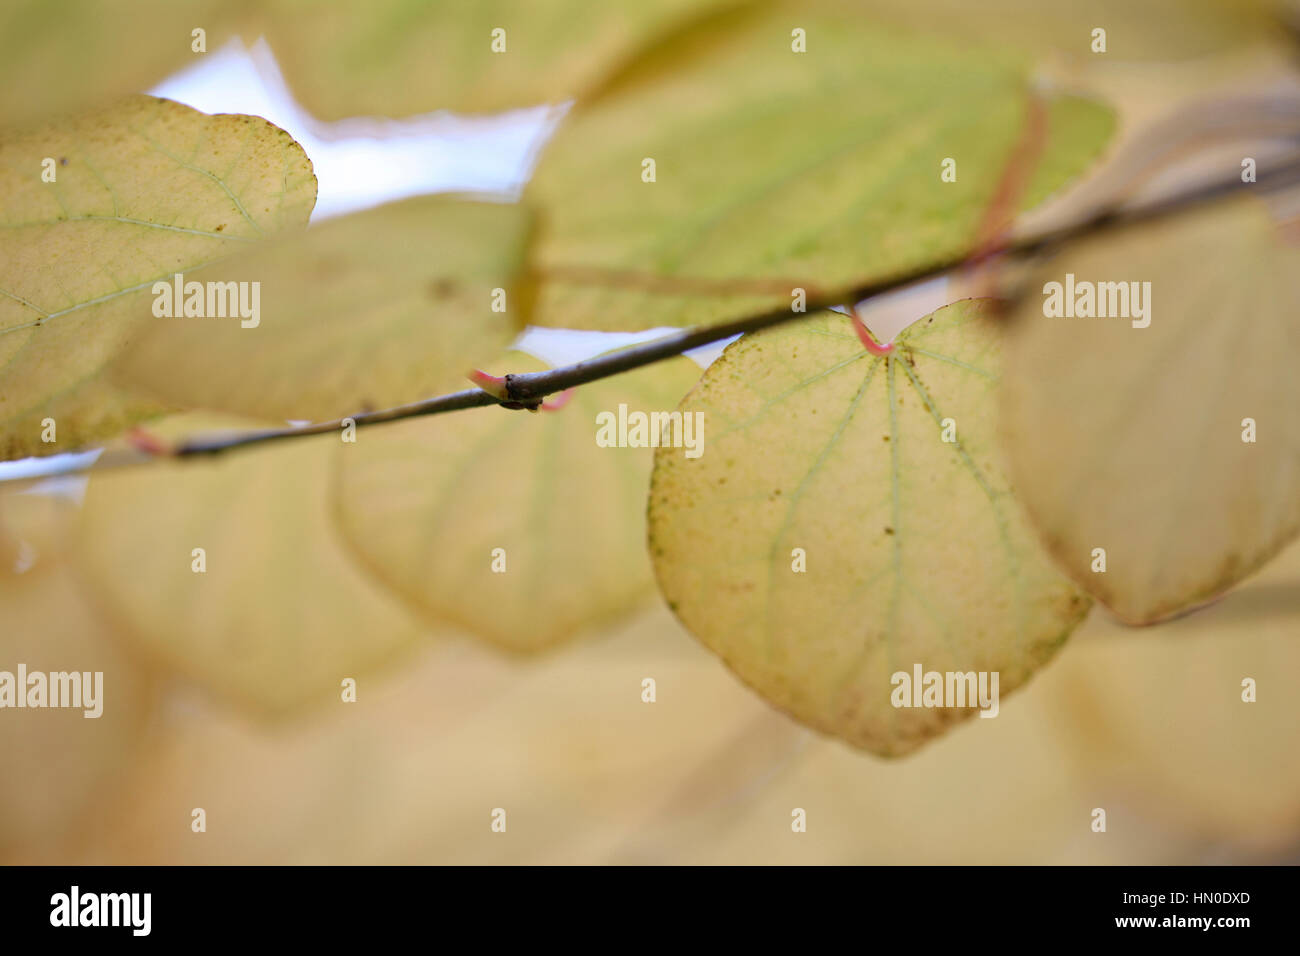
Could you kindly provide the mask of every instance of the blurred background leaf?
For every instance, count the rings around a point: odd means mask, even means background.
[[[1015,314],[1001,399],[1001,415],[1013,484],[1050,551],[1075,581],[1131,624],[1156,621],[1221,593],[1272,557],[1300,530],[1300,423],[1292,411],[1300,406],[1300,379],[1293,370],[1300,351],[1300,331],[1293,320],[1300,305],[1292,275],[1300,263],[1300,251],[1283,238],[1263,202],[1245,199],[1161,221],[1105,233],[1067,246],[1033,274]],[[1130,317],[1045,317],[1045,283],[1064,283],[1067,273],[1082,283],[1150,281],[1149,327],[1134,328]],[[1106,549],[1106,573],[1093,573],[1094,548]],[[1257,423],[1257,442],[1242,441],[1246,418]]]
[[[1105,29],[1105,57],[1110,60],[1164,63],[1276,38],[1282,31],[1275,4],[1265,0],[1092,0],[1084,5],[1073,0],[988,0],[977,5],[957,0],[864,0],[877,15],[919,29],[1021,49],[1040,58],[1056,57],[1067,62],[1096,61],[1102,58],[1093,49],[1093,30]]]
[[[465,375],[478,364],[495,359],[527,322],[532,291],[521,277],[532,227],[530,212],[517,204],[469,201],[445,196],[421,196],[388,204],[313,225],[304,236],[253,251],[195,275],[201,281],[260,282],[261,314],[258,326],[245,328],[239,319],[155,319],[114,370],[114,378],[177,404],[249,415],[325,421],[367,409],[387,408],[466,387]]]
[[[156,682],[143,666],[125,652],[109,624],[90,601],[69,560],[68,539],[76,519],[75,504],[62,497],[10,493],[0,499],[0,670],[14,674],[22,663],[29,672],[102,672],[101,716],[87,719],[84,708],[52,709],[5,709],[0,724],[0,751],[4,756],[5,771],[0,776],[0,855],[26,848],[41,855],[86,824],[112,825],[108,798],[131,776],[133,761],[144,744],[156,703]]]
[[[640,411],[670,411],[699,376],[699,367],[682,357],[577,388],[564,407],[534,414],[491,408],[417,419],[370,429],[339,451],[334,506],[344,537],[364,563],[432,622],[453,624],[513,651],[531,651],[553,646],[583,629],[622,616],[651,593],[651,574],[645,551],[645,497],[652,458],[649,448],[608,448],[595,444],[597,414],[617,413],[620,402]],[[541,369],[543,364],[514,352],[502,365],[514,373]],[[503,548],[505,573],[493,572],[493,553]]]
[[[1260,853],[1277,853],[1300,839],[1300,582],[1300,545],[1295,545],[1212,607],[1155,628],[1130,629],[1099,610],[1076,634],[1061,664],[1054,707],[1065,716],[1066,744],[1082,753],[1083,767],[1096,786],[1207,841],[1222,841]],[[1244,678],[1256,682],[1256,702],[1242,701]]]
[[[487,112],[562,101],[590,92],[602,76],[644,42],[703,12],[738,0],[552,0],[544,5],[528,0],[448,0],[438,3],[410,3],[403,0],[346,0],[323,5],[307,0],[275,0],[265,11],[269,39],[297,98],[318,118],[328,121],[359,115],[406,116],[444,108],[464,112]],[[494,52],[494,29],[504,31],[502,52]]]
[[[322,435],[210,460],[160,461],[147,467],[95,474],[88,486],[76,554],[92,591],[134,645],[163,666],[255,714],[282,715],[340,698],[342,681],[397,660],[421,635],[421,629],[353,563],[329,520],[328,477],[337,435]],[[169,419],[153,431],[161,438],[231,427],[233,422],[189,415]],[[205,573],[194,571],[195,548],[204,548]]]
[[[217,50],[235,30],[230,0],[130,0],[108,3],[98,0],[64,0],[55,7],[44,0],[7,0],[0,8],[0,127],[43,123],[64,114],[103,106],[124,95],[142,91],[161,78],[201,57],[193,51],[193,29],[205,28],[207,50]]]
[[[56,17],[42,0],[9,0],[0,14],[0,126],[25,125],[96,106],[143,89],[205,55],[193,50],[193,30],[203,28],[207,52],[216,52],[234,34],[249,42],[266,35],[297,99],[317,118],[326,122],[354,116],[403,117],[445,109],[466,113],[491,112],[591,96],[628,60],[671,33],[720,11],[776,5],[765,0],[555,0],[543,8],[526,0],[456,0],[435,4],[412,4],[396,0],[338,0],[327,5],[303,0],[131,0],[110,4],[95,0],[64,0]],[[1068,0],[995,0],[975,8],[960,0],[858,0],[851,8],[872,24],[891,24],[1025,53],[1039,60],[1098,61],[1091,49],[1093,28],[1106,28],[1110,61],[1164,62],[1275,38],[1280,31],[1277,5],[1260,0],[1097,0],[1085,6]],[[493,30],[504,30],[504,52],[493,52]],[[837,0],[814,0],[825,9]]]
[[[545,150],[526,194],[545,212],[536,253],[541,285],[536,325],[616,330],[711,323],[790,305],[795,287],[832,294],[969,251],[1012,153],[1025,134],[1029,91],[1020,59],[880,24],[862,6],[757,6],[715,17],[652,48],[566,118]],[[1049,177],[1036,179],[1026,200],[1031,204],[1087,168],[1106,142],[1114,121],[1106,107],[1072,97],[1049,102],[1042,164]],[[791,52],[795,29],[806,31],[807,53]],[[955,159],[956,181],[941,182],[942,162]],[[645,160],[655,161],[654,182],[642,181]]]
[[[1071,642],[1056,664],[1007,701],[997,719],[968,721],[917,754],[886,762],[814,735],[761,703],[659,607],[604,637],[544,658],[520,660],[462,641],[426,646],[402,673],[361,685],[361,704],[288,725],[265,727],[197,702],[173,707],[160,741],[150,748],[106,821],[38,857],[44,862],[185,863],[1045,863],[1144,864],[1285,860],[1300,833],[1294,816],[1269,829],[1233,811],[1209,834],[1189,793],[1176,790],[1157,800],[1139,791],[1161,770],[1126,761],[1119,776],[1101,775],[1071,743],[1090,734],[1091,708],[1062,706],[1074,681],[1086,675],[1091,693],[1131,695],[1130,677],[1156,678],[1181,650],[1168,641],[1150,649],[1154,671],[1135,671],[1113,690],[1107,689],[1107,669],[1124,657],[1125,640]],[[1230,768],[1227,753],[1150,707],[1125,719],[1154,748],[1190,746],[1186,767],[1209,778]],[[1275,760],[1253,761],[1242,782],[1279,807],[1294,796],[1294,750],[1282,734],[1273,737]],[[1230,646],[1213,675],[1236,701]],[[208,810],[208,833],[190,833],[190,810]],[[1289,708],[1297,696],[1263,681],[1260,689]],[[807,833],[791,833],[791,811],[798,806],[808,813]],[[1108,809],[1108,833],[1091,832],[1092,809]],[[642,678],[657,678],[657,703],[641,703]],[[491,812],[507,810],[507,832],[491,833]],[[1185,699],[1193,711],[1202,699],[1196,691]]]

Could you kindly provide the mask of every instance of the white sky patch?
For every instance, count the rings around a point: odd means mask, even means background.
[[[61,472],[88,467],[102,454],[102,449],[93,449],[89,451],[38,457],[33,457],[0,463],[0,480],[38,477],[42,475],[52,475],[47,480],[35,483],[17,493],[46,494],[66,497],[79,502],[84,494],[86,477],[77,475],[60,475]]]
[[[325,124],[310,116],[293,98],[265,41],[259,38],[249,49],[237,38],[149,91],[208,113],[244,113],[262,116],[288,132],[303,146],[314,168],[320,186],[313,221],[416,195],[441,192],[488,192],[517,197],[532,168],[539,145],[548,137],[563,110],[543,106],[490,116],[466,117],[442,111],[400,120],[361,118]]]

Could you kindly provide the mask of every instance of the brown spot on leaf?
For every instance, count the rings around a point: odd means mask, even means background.
[[[448,299],[456,293],[458,286],[455,280],[448,277],[440,277],[429,282],[427,289],[430,298],[436,300]]]

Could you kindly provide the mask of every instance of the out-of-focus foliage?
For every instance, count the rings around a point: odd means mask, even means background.
[[[94,475],[88,487],[76,553],[89,587],[128,638],[146,654],[207,689],[258,713],[280,715],[341,695],[341,682],[395,659],[421,634],[402,609],[355,565],[330,522],[328,485],[330,460],[339,436],[325,435],[209,461],[195,460]],[[154,432],[161,437],[250,424],[183,416],[163,422]]]
[[[155,706],[155,682],[140,664],[125,653],[110,625],[91,601],[68,558],[67,539],[76,517],[74,504],[63,498],[37,495],[8,495],[0,499],[0,669],[17,679],[18,665],[25,665],[27,673],[102,673],[102,680],[91,677],[92,696],[97,685],[99,717],[86,718],[86,707],[6,709],[0,712],[0,748],[5,770],[0,776],[0,853],[27,847],[39,853],[88,822],[109,823],[112,817],[103,795],[127,777]],[[28,687],[17,686],[16,693],[26,698]]]
[[[653,584],[645,549],[644,502],[653,453],[645,447],[599,447],[593,439],[597,416],[626,404],[634,413],[672,409],[699,376],[698,365],[678,359],[578,388],[564,407],[532,414],[492,409],[414,420],[371,430],[338,452],[334,502],[344,536],[364,562],[432,621],[455,624],[508,649],[527,651],[552,646],[582,628],[621,614],[648,594]],[[513,352],[503,366],[516,373],[544,367],[526,356]]]
[[[254,329],[237,318],[154,320],[140,340],[118,361],[114,377],[180,405],[279,418],[329,420],[360,410],[391,407],[463,387],[467,370],[497,357],[527,322],[531,292],[521,273],[527,254],[531,217],[523,206],[423,195],[316,224],[305,235],[253,251],[200,273],[203,282],[260,282],[261,314]]]
[[[98,828],[73,854],[82,859],[206,862],[577,862],[612,854],[662,807],[688,818],[747,799],[784,763],[796,755],[807,734],[747,692],[681,631],[665,611],[657,609],[599,641],[576,644],[564,653],[525,662],[466,643],[432,647],[398,676],[359,684],[360,703],[308,723],[261,729],[204,709],[176,719],[127,792],[115,828]],[[208,809],[209,833],[194,840],[183,817],[174,829],[157,825],[197,805]],[[642,703],[642,680],[650,676],[658,680],[657,703]],[[491,832],[492,809],[506,809],[506,833]]]
[[[605,637],[537,661],[520,662],[467,643],[429,647],[398,675],[359,684],[362,704],[319,715],[312,722],[264,728],[201,705],[178,709],[123,791],[116,793],[111,821],[96,821],[61,846],[8,861],[151,863],[1085,863],[1114,864],[1278,860],[1300,839],[1296,817],[1252,820],[1238,811],[1209,810],[1220,824],[1208,831],[1194,790],[1154,788],[1166,768],[1132,760],[1101,774],[1078,742],[1092,734],[1097,708],[1121,707],[1123,726],[1099,725],[1143,740],[1154,750],[1194,747],[1200,738],[1134,693],[1180,694],[1184,689],[1132,681],[1140,676],[1159,681],[1166,665],[1185,658],[1177,640],[1150,644],[1143,666],[1112,687],[1106,671],[1128,661],[1124,638],[1071,641],[1055,663],[1005,704],[997,720],[971,720],[904,761],[881,761],[802,729],[748,692],[660,608]],[[1281,805],[1293,795],[1300,755],[1278,734],[1269,758],[1244,763],[1219,745],[1187,755],[1185,768],[1208,787],[1228,772],[1255,791],[1254,806]],[[1221,677],[1226,701],[1252,653],[1229,641],[1218,645],[1215,668],[1189,689],[1187,717]],[[1280,716],[1296,713],[1299,697],[1277,682],[1260,681]],[[197,805],[208,811],[208,833],[192,834],[188,814]],[[1090,830],[1095,807],[1107,809],[1107,833]],[[807,812],[807,833],[791,833],[793,809]],[[642,680],[656,678],[656,703],[642,702]],[[491,832],[493,808],[506,810],[506,832]],[[1089,696],[1073,693],[1083,679]]]
[[[237,28],[230,14],[239,4],[226,0],[61,0],[56,5],[44,0],[7,0],[0,8],[0,127],[44,123],[65,114],[101,107],[120,97],[145,90],[165,76],[201,58],[194,50],[193,29],[205,28],[207,50],[217,50]]]
[[[294,93],[315,116],[326,121],[361,115],[405,116],[444,108],[462,112],[489,112],[565,100],[590,92],[609,71],[645,42],[694,17],[738,0],[477,0],[413,3],[408,0],[345,0],[324,4],[308,0],[275,0],[266,7],[265,29]]]
[[[161,409],[157,404],[106,382],[101,372],[115,357],[132,346],[146,325],[163,321],[151,316],[152,284],[208,266],[264,238],[305,227],[315,200],[316,183],[309,160],[291,136],[261,118],[241,115],[209,116],[172,101],[136,95],[105,109],[0,139],[0,458],[70,451]],[[57,422],[57,442],[42,442],[43,420],[49,416]],[[41,177],[50,167],[57,177],[51,183]]]
[[[993,43],[1073,62],[1098,59],[1103,51],[1107,58],[1126,62],[1161,63],[1276,38],[1281,28],[1270,0],[1087,0],[989,0],[977,4],[959,0],[864,0],[876,15],[920,29]],[[1104,50],[1093,49],[1098,44],[1097,30],[1104,30]]]
[[[815,4],[810,7],[761,5],[714,18],[649,50],[564,120],[544,154],[527,194],[545,213],[536,256],[542,279],[536,324],[613,330],[710,323],[791,305],[794,288],[832,294],[970,251],[1003,173],[1026,133],[1029,92],[1021,59],[881,24],[861,5]],[[1027,189],[1026,201],[1035,202],[1089,166],[1105,143],[1114,122],[1108,109],[1088,101],[1064,97],[1049,102],[1041,167]],[[941,179],[947,159],[954,160],[955,182]]]
[[[1300,336],[1295,320],[1300,300],[1294,279],[1300,255],[1280,234],[1264,205],[1253,199],[1097,236],[1065,249],[1030,279],[1011,340],[1001,413],[1014,486],[1054,556],[1078,583],[1130,623],[1156,621],[1221,593],[1275,555],[1300,527],[1300,378],[1295,372]],[[1149,283],[1148,327],[1136,328],[1128,314],[1109,317],[1045,317],[1046,282],[1064,283],[1073,274],[1075,290],[1094,282],[1101,308],[1135,310],[1131,280]],[[1094,572],[1097,548],[1105,549],[1106,573]],[[1255,442],[1245,442],[1246,418],[1255,421]]]
[[[149,0],[70,0],[53,7],[44,0],[10,0],[0,11],[0,126],[25,124],[104,104],[119,96],[145,89],[169,74],[202,59],[193,31],[203,29],[205,51],[212,54],[234,34],[249,42],[266,35],[292,89],[305,107],[323,121],[361,115],[402,116],[448,109],[463,112],[487,112],[562,101],[588,92],[617,64],[654,37],[709,10],[744,0],[571,0],[541,4],[526,0],[445,0],[435,3],[412,3],[405,0]]]
[[[741,6],[779,6],[766,0],[552,0],[544,5],[528,0],[447,0],[432,4],[399,0],[147,0],[65,0],[55,8],[43,0],[10,0],[0,11],[0,126],[22,125],[105,104],[119,96],[143,90],[178,69],[203,59],[193,31],[203,29],[204,50],[214,53],[234,34],[249,42],[266,35],[296,97],[322,121],[365,115],[401,117],[443,109],[465,112],[488,112],[591,96],[631,57],[681,28]],[[1091,0],[994,0],[976,5],[957,0],[853,0],[852,9],[868,23],[889,23],[1000,47],[1038,58],[1095,59],[1093,30],[1107,30],[1107,56],[1120,61],[1159,61],[1243,45],[1278,33],[1275,5],[1259,0]],[[838,0],[806,0],[787,9],[812,22],[815,6],[833,6]]]
[[[941,310],[901,334],[892,355],[876,357],[863,349],[847,318],[836,313],[746,336],[729,347],[680,406],[683,413],[703,413],[710,435],[708,453],[692,461],[670,447],[657,451],[649,505],[651,553],[664,596],[686,626],[771,703],[813,726],[881,755],[905,754],[974,712],[974,707],[898,708],[890,675],[900,671],[998,672],[1004,696],[1052,656],[1090,604],[1052,567],[1020,513],[997,460],[994,404],[1001,362],[999,337],[986,302],[969,299]],[[806,553],[806,571],[796,567],[795,548]]]
[[[1068,717],[1069,732],[1063,743],[1079,753],[1086,773],[1098,789],[1117,794],[1144,810],[1205,839],[1234,842],[1274,853],[1300,837],[1300,592],[1300,545],[1293,545],[1261,572],[1211,607],[1155,628],[1129,629],[1100,612],[1079,629],[1063,659],[1056,698],[1059,711]],[[1247,677],[1255,683],[1253,704],[1242,700]]]

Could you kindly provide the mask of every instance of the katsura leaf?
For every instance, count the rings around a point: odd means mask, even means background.
[[[1089,602],[1055,571],[1022,517],[998,462],[993,402],[1001,364],[999,336],[983,300],[965,300],[942,309],[903,332],[889,355],[866,352],[846,317],[834,312],[748,336],[731,345],[680,406],[683,413],[704,415],[707,448],[694,460],[669,447],[657,451],[649,505],[650,548],[662,592],[683,623],[761,695],[806,724],[880,755],[904,754],[976,711],[971,707],[895,707],[896,673],[997,672],[1002,696],[1022,684],[1051,657],[1086,611]]]

